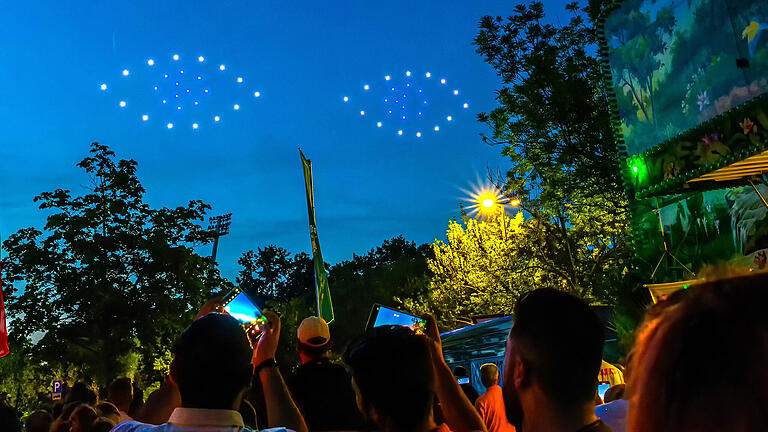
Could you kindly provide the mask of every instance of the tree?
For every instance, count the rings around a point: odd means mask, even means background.
[[[428,267],[432,275],[429,282],[429,289],[420,293],[420,297],[403,300],[404,307],[417,314],[432,313],[443,327],[455,328],[470,324],[472,316],[500,313],[507,314],[512,312],[517,301],[525,293],[535,288],[550,285],[535,258],[528,253],[531,246],[522,212],[518,212],[512,219],[503,213],[486,220],[466,218],[462,221],[450,220],[445,242],[438,240],[431,245],[434,257],[427,260]]]
[[[263,248],[257,248],[256,252],[250,250],[244,253],[238,260],[238,264],[242,266],[236,281],[241,289],[255,298],[259,298],[265,301],[280,302],[287,302],[312,290],[315,282],[313,261],[309,255],[303,252],[297,254],[292,257],[286,249],[271,244]]]
[[[633,253],[626,242],[629,217],[619,167],[619,155],[612,129],[608,97],[602,81],[600,63],[595,54],[597,31],[593,23],[600,10],[596,6],[580,9],[575,2],[566,6],[572,17],[567,24],[559,26],[544,23],[543,5],[539,2],[516,6],[514,14],[508,18],[486,16],[481,19],[479,32],[474,41],[478,51],[500,76],[504,85],[497,93],[498,107],[489,113],[480,113],[479,120],[488,124],[493,133],[482,138],[486,143],[502,146],[502,154],[509,157],[512,166],[504,178],[495,177],[509,198],[519,200],[528,220],[531,251],[548,279],[559,280],[563,289],[594,302],[614,302]]]
[[[7,307],[14,333],[25,341],[34,333],[43,335],[33,348],[41,360],[53,365],[82,364],[84,374],[103,386],[116,376],[141,366],[144,378],[148,380],[161,378],[153,375],[153,355],[166,351],[206,299],[228,285],[210,259],[197,255],[192,248],[212,241],[213,233],[205,230],[199,224],[210,207],[201,201],[190,201],[187,205],[174,208],[152,208],[144,202],[145,191],[136,174],[137,161],[131,160],[115,160],[115,155],[107,146],[93,143],[88,157],[78,164],[90,177],[90,189],[83,195],[74,195],[67,189],[44,192],[35,198],[41,209],[50,213],[43,231],[31,227],[22,229],[10,236],[3,244],[7,254],[3,260],[4,280],[14,285],[7,293]]]

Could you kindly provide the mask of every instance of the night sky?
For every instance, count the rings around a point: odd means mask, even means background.
[[[510,15],[515,1],[340,1],[324,2],[204,1],[152,1],[17,2],[6,4],[0,18],[0,37],[3,41],[0,75],[0,231],[4,238],[24,226],[43,227],[45,215],[31,200],[37,193],[61,187],[83,194],[88,179],[75,164],[85,157],[92,140],[109,145],[118,156],[139,161],[139,176],[147,191],[147,201],[155,207],[183,205],[190,199],[201,199],[213,206],[212,215],[234,212],[231,234],[221,240],[218,260],[225,276],[234,279],[237,258],[243,251],[274,243],[293,252],[310,250],[304,189],[298,146],[313,160],[318,231],[325,260],[334,264],[401,234],[419,244],[443,237],[449,219],[458,216],[465,189],[485,176],[487,168],[507,170],[499,149],[482,144],[478,134],[488,129],[474,119],[478,112],[492,110],[499,80],[471,45],[481,15]],[[375,123],[387,110],[383,101],[387,74],[393,84],[423,86],[430,103],[422,124],[410,116],[420,110],[411,105],[404,127],[388,120],[379,128]],[[186,105],[176,113],[160,100],[174,91],[165,87],[152,94],[165,69],[177,74],[183,68],[194,68],[205,79],[191,91],[211,90],[199,108]],[[452,121],[435,131],[422,129],[452,114]],[[560,5],[555,0],[549,9],[560,14]],[[225,64],[227,70],[218,75],[218,64]],[[219,113],[221,122],[214,124],[212,114]],[[181,55],[175,65],[171,55]]]

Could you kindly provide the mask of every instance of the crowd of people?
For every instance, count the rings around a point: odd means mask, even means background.
[[[332,338],[327,322],[314,316],[304,320],[297,332],[300,363],[296,373],[284,380],[275,358],[281,329],[278,315],[266,311],[267,322],[256,342],[234,318],[222,313],[205,311],[182,333],[174,347],[169,379],[143,402],[128,378],[116,379],[108,388],[107,401],[99,401],[96,392],[81,383],[75,384],[60,403],[42,407],[23,419],[23,429],[29,432],[85,432],[268,431],[497,432],[559,432],[768,431],[768,315],[761,308],[768,304],[767,274],[755,273],[701,283],[676,293],[648,310],[624,371],[628,383],[610,388],[600,402],[596,383],[603,356],[604,324],[585,302],[565,292],[549,289],[534,290],[518,302],[507,341],[503,369],[489,363],[480,368],[483,395],[458,382],[465,370],[452,371],[444,357],[436,320],[428,316],[424,335],[402,326],[382,326],[369,329],[345,349],[340,363],[332,360]],[[22,431],[22,425],[7,413],[0,413],[0,431]]]

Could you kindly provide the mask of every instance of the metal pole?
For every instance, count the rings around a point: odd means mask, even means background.
[[[212,254],[212,258],[214,262],[216,262],[217,250],[218,249],[219,235],[216,235],[216,237],[214,239],[213,249]]]

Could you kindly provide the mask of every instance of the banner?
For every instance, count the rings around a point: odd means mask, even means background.
[[[328,282],[317,233],[313,192],[313,178],[312,173],[311,160],[306,159],[303,153],[299,148],[301,158],[306,187],[306,193],[311,241],[315,271],[317,304],[318,316],[322,318],[330,325],[334,320],[334,315]]]
[[[9,354],[8,337],[6,318],[2,288],[2,265],[1,246],[0,249],[0,358],[1,358]],[[1,237],[0,239],[0,245],[1,243]]]

